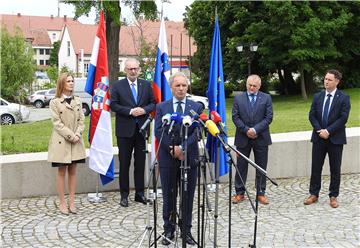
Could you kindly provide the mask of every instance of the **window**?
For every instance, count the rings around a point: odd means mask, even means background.
[[[56,33],[52,33],[52,39],[55,40],[56,40]]]
[[[45,53],[46,55],[50,55],[50,49],[45,49]]]
[[[45,60],[46,65],[50,65],[50,60]]]
[[[44,65],[44,60],[39,60],[40,65]]]
[[[41,55],[45,54],[44,53],[44,49],[39,49],[40,56]]]
[[[70,41],[67,41],[67,56],[70,56]]]

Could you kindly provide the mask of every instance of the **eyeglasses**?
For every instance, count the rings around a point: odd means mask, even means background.
[[[74,82],[74,80],[68,80],[65,82]]]
[[[138,71],[140,69],[138,68],[126,68],[127,70],[132,71],[133,70]]]

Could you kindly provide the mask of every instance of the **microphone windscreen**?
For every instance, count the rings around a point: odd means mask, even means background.
[[[221,118],[221,116],[215,111],[211,111],[210,116],[211,114],[211,120],[212,120],[216,123],[218,123],[222,121]]]
[[[175,121],[173,122],[178,123],[181,121],[181,115],[180,114],[175,112],[175,114],[174,112],[171,116],[171,121]]]
[[[166,114],[162,117],[162,122],[165,123],[163,122],[170,123],[171,119],[171,114],[168,113]]]
[[[190,126],[192,124],[192,120],[190,116],[186,115],[188,116],[183,116],[182,120],[182,124],[186,126]]]
[[[204,113],[200,114],[200,119],[204,122],[206,122],[208,120],[208,116]]]
[[[217,136],[220,132],[218,128],[215,123],[211,120],[207,120],[205,124],[208,130],[208,131],[212,136],[217,137]]]

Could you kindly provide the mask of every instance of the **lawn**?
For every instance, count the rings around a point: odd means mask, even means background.
[[[47,147],[52,129],[52,125],[50,120],[28,123],[7,126],[1,126],[1,150],[3,154],[23,153],[32,152],[42,152],[47,151]],[[299,96],[273,96],[273,108],[274,116],[272,124],[270,125],[271,133],[280,133],[287,132],[311,130],[311,126],[308,120],[308,114],[312,99],[312,95],[305,101]],[[351,89],[349,90],[344,90],[350,95],[351,103],[351,109],[347,127],[353,127],[360,126],[360,89]],[[235,128],[231,119],[231,110],[233,102],[233,98],[229,98],[226,100],[227,112],[227,123],[229,136],[234,136],[235,132]],[[86,129],[84,133],[84,139],[86,143],[86,147],[90,147],[87,138],[89,119],[87,116],[85,122]],[[114,135],[113,138],[114,146],[116,146],[116,139]],[[114,117],[112,121],[113,132],[114,134]]]

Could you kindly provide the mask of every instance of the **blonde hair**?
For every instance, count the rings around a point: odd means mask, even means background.
[[[71,74],[67,72],[65,73],[63,73],[59,75],[57,82],[55,97],[61,97],[63,93],[67,79],[67,77],[71,76],[74,81],[74,76]]]

